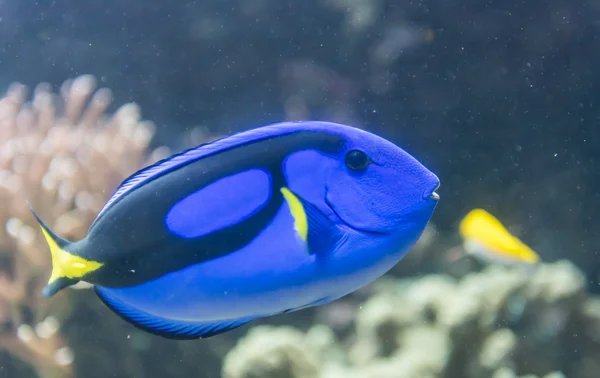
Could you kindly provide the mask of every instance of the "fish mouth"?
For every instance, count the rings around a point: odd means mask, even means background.
[[[424,196],[424,199],[427,200],[439,201],[440,197],[438,193],[436,192],[439,188],[440,187],[440,183],[438,182],[435,187],[431,191],[427,191]]]

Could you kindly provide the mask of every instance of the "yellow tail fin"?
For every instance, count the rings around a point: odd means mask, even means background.
[[[54,234],[42,220],[28,203],[29,207],[40,226],[50,250],[52,262],[52,273],[47,285],[42,292],[45,297],[49,297],[66,287],[76,283],[87,274],[96,270],[102,266],[102,263],[85,259],[70,252],[69,247],[73,244],[68,241],[61,238]]]

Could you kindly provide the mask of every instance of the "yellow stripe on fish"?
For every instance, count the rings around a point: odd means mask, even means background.
[[[460,223],[459,232],[463,240],[463,247],[467,253],[478,255],[488,260],[510,262],[537,263],[540,259],[538,254],[509,232],[498,219],[483,209],[474,209],[465,216]]]
[[[280,190],[289,206],[290,210],[294,219],[294,226],[296,231],[300,236],[302,240],[306,242],[308,237],[308,223],[306,213],[303,206],[301,202],[296,195],[291,192],[288,188],[282,187]]]

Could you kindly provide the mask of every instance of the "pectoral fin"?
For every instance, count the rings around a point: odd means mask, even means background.
[[[314,205],[293,192],[287,188],[283,187],[281,191],[287,203],[291,213],[294,218],[294,227],[301,240],[306,243],[308,254],[327,253],[335,249],[345,236],[344,232],[336,225],[321,211]]]

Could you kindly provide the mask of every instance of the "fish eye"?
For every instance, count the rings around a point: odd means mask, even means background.
[[[363,170],[369,165],[371,161],[367,155],[363,151],[357,150],[351,150],[346,154],[345,161],[346,165],[352,170],[358,171]]]

